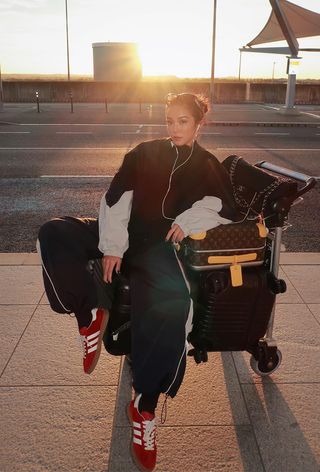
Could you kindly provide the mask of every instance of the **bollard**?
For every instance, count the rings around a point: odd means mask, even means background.
[[[71,89],[69,92],[70,99],[71,113],[74,113],[73,104],[73,95]]]
[[[0,112],[4,111],[3,110],[3,100],[4,102],[3,96],[3,92],[2,79],[1,64],[0,65]]]
[[[36,96],[37,108],[37,112],[40,113],[40,109],[39,98],[39,93],[40,92],[36,91]]]
[[[108,112],[108,102],[106,97],[105,99],[105,110],[107,114]]]

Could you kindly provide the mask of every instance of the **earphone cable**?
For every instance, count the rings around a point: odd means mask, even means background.
[[[190,154],[185,161],[180,164],[176,167],[175,168],[179,155],[179,153],[176,145],[174,143],[174,146],[176,150],[176,156],[172,169],[169,179],[168,188],[164,197],[162,201],[162,215],[165,219],[173,221],[175,220],[175,218],[167,217],[165,214],[164,209],[165,201],[170,191],[171,187],[172,177],[175,172],[189,161],[193,153],[194,147],[194,142],[193,140],[192,148]]]

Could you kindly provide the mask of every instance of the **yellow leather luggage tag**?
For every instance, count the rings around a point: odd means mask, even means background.
[[[235,287],[242,286],[243,282],[242,275],[242,270],[241,265],[237,264],[232,264],[230,267],[231,283],[233,287]]]
[[[267,236],[268,232],[268,230],[264,224],[260,222],[261,223],[256,223],[257,227],[258,227],[259,235],[261,238],[265,238]]]
[[[208,256],[208,264],[220,264],[231,263],[230,267],[231,283],[234,287],[243,285],[242,273],[242,269],[239,263],[244,262],[248,262],[256,260],[257,256],[257,253],[250,253],[248,254],[239,255],[225,256]]]

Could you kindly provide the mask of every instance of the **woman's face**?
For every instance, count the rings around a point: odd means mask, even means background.
[[[196,123],[195,119],[188,109],[184,106],[178,105],[171,105],[166,108],[166,118],[168,133],[174,144],[178,146],[187,145],[191,146],[198,130],[200,124]]]

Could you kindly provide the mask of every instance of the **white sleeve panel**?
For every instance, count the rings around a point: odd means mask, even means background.
[[[219,198],[211,196],[207,196],[200,200],[191,205],[193,206],[177,216],[173,224],[178,224],[184,232],[185,236],[209,230],[221,224],[227,224],[231,222],[231,220],[221,217],[219,214],[222,208],[222,203]]]
[[[105,193],[101,199],[99,215],[99,242],[98,249],[105,255],[110,255],[120,257],[122,258],[124,253],[128,248],[128,224],[130,217],[132,203],[133,191],[131,190],[123,193],[120,199],[113,206],[109,207],[106,202]]]

